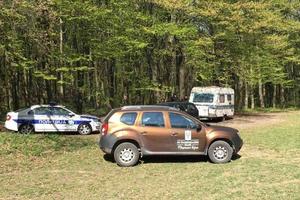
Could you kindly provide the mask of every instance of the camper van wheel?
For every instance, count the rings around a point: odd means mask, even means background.
[[[224,121],[225,120],[225,116],[220,117],[218,118],[220,122]]]

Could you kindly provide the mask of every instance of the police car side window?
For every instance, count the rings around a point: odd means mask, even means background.
[[[55,115],[69,115],[70,112],[62,108],[55,107],[53,108],[52,109],[52,114]]]
[[[50,115],[51,113],[50,109],[47,107],[38,107],[40,108],[35,108],[34,110],[34,114],[39,115]]]

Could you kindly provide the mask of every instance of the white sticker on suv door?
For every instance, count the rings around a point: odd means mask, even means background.
[[[185,140],[189,141],[193,138],[190,137],[192,137],[191,130],[185,130]]]
[[[177,139],[177,148],[180,150],[198,150],[199,148],[199,141],[198,139],[188,140],[179,139],[178,141]]]

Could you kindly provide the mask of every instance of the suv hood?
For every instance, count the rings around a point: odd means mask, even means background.
[[[99,118],[95,116],[91,115],[80,115],[80,118],[84,118],[88,119],[99,120]]]
[[[210,125],[206,127],[206,128],[208,132],[209,133],[213,131],[217,131],[228,132],[233,132],[235,133],[240,132],[236,129],[232,128],[223,126],[214,125]]]

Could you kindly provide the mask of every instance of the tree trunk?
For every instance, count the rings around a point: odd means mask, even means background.
[[[100,104],[99,99],[99,91],[101,90],[99,86],[98,70],[97,62],[94,62],[95,71],[94,75],[95,79],[95,86],[94,90],[95,100],[95,104],[96,108],[99,108],[99,102]]]
[[[60,43],[59,47],[60,45],[60,67],[62,67],[63,61],[62,63],[63,49],[63,26],[62,28],[63,22],[61,18],[60,19]],[[63,71],[59,72],[59,79],[61,83],[59,85],[59,93],[61,97],[64,95],[63,80],[63,72],[61,72]]]
[[[254,93],[254,89],[252,85],[251,90],[251,97],[250,95],[251,101],[251,109],[254,109],[255,108],[255,104]]]
[[[283,85],[281,85],[280,94],[280,102],[282,107],[285,107],[285,99],[284,95],[285,91]]]
[[[263,85],[260,79],[258,86],[259,86],[259,96],[260,106],[261,108],[265,108],[264,99]]]
[[[249,94],[248,85],[245,81],[244,86],[245,84],[245,88],[244,103],[244,109],[248,109],[249,101]]]
[[[152,80],[153,82],[151,83],[157,83],[158,81],[158,69],[160,66],[160,61],[157,62],[159,63],[152,65]],[[151,104],[156,102],[159,98],[159,92],[155,91],[154,92],[154,99],[152,98],[150,98],[148,103],[150,103]]]
[[[180,100],[184,99],[184,96],[188,94],[186,94],[186,89],[187,85],[185,79],[186,81],[186,71],[183,59],[185,59],[182,57],[184,57],[181,51],[178,51],[176,54],[176,65],[179,65],[179,91],[180,89],[179,98]]]
[[[243,81],[242,83],[241,79],[236,78],[239,80],[236,81],[236,85],[234,89],[235,89],[235,99],[234,97],[235,104],[237,109],[238,107],[238,110],[241,110],[243,107],[243,99],[244,97],[242,92],[236,92],[238,91],[242,91]]]
[[[274,83],[273,92],[272,103],[272,107],[275,108],[276,108],[276,103],[277,89],[276,85]]]
[[[23,79],[24,83],[23,88],[24,88],[23,90],[24,94],[25,106],[29,106],[28,103],[29,105],[31,100],[30,97],[28,95],[28,83],[26,70],[24,68],[23,73]]]

